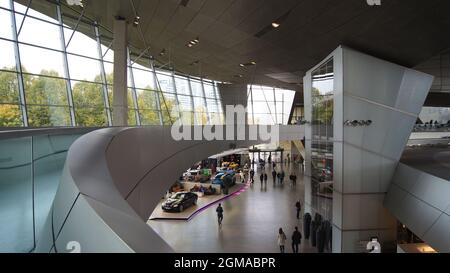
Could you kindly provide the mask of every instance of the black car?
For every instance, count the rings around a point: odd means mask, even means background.
[[[163,202],[162,207],[163,211],[181,212],[185,209],[193,205],[196,205],[198,197],[197,194],[190,192],[178,192],[170,196],[167,200]]]

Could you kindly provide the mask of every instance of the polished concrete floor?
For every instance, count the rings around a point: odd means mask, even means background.
[[[274,185],[271,175],[272,167],[265,166],[269,179],[266,186],[262,186],[259,180],[260,169],[255,176],[255,183],[244,192],[228,199],[222,203],[224,210],[224,219],[221,229],[217,225],[216,206],[209,208],[197,215],[189,221],[169,220],[151,220],[147,223],[164,239],[171,245],[176,252],[235,252],[239,253],[244,252],[271,253],[280,252],[277,243],[277,234],[279,227],[283,228],[287,237],[286,248],[287,253],[292,252],[291,245],[291,235],[297,225],[303,234],[302,221],[296,219],[295,202],[300,200],[303,206],[304,194],[304,186],[302,172],[296,167],[284,165],[286,178],[283,185]],[[300,252],[316,252],[315,248],[311,247],[309,241],[303,239],[300,248]],[[291,170],[296,171],[298,179],[296,186],[291,186],[288,178]]]

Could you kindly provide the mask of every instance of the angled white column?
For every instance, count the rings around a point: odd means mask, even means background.
[[[307,174],[305,190],[309,194],[305,197],[306,207],[312,212],[320,211],[321,203],[316,207],[315,182],[314,175],[311,165],[312,152],[316,153],[321,148],[310,144],[317,142],[314,130],[323,130],[320,117],[311,114],[314,109],[311,105],[315,93],[313,75],[328,60],[333,59],[333,85],[332,148],[332,174],[333,192],[331,201],[332,209],[333,240],[332,245],[333,252],[359,252],[365,250],[364,242],[369,241],[371,237],[378,237],[384,250],[395,249],[396,229],[396,221],[383,205],[383,201],[399,160],[433,80],[432,76],[340,46],[321,63],[309,71],[304,78],[305,96],[305,118],[317,125],[308,125],[306,132],[306,146]],[[370,125],[347,126],[345,121],[371,121]],[[322,78],[315,76],[316,86],[320,86]]]
[[[113,126],[126,126],[128,118],[127,91],[127,23],[125,19],[121,18],[116,18],[114,22],[114,38],[113,42],[114,56],[114,68],[113,72],[114,76],[113,85]]]

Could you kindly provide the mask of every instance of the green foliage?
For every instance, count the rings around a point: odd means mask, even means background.
[[[27,106],[28,122],[30,127],[63,126],[70,126],[71,122],[67,93],[67,82],[55,71],[42,70],[39,77],[23,73],[25,96]],[[103,98],[104,94],[102,84],[87,82],[76,82],[72,87],[73,100],[75,109],[75,118],[77,126],[108,126],[107,117]],[[22,126],[19,94],[17,73],[12,72],[0,71],[0,127],[12,127]],[[138,92],[137,97],[141,122],[144,125],[160,124],[159,114],[157,110],[156,94],[159,94],[162,109],[161,113],[165,124],[170,124],[178,118],[175,101],[165,96],[160,92],[146,90]],[[128,92],[128,125],[136,125],[136,114],[131,92]],[[108,96],[111,109],[113,108],[112,86],[108,85]],[[107,74],[107,82],[112,82],[113,74]],[[96,75],[95,81],[100,81],[100,75]],[[13,72],[15,68],[2,68]],[[24,73],[27,69],[23,68]]]

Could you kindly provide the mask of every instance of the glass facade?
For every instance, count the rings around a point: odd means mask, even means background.
[[[263,124],[267,125],[278,124],[288,124],[289,120],[289,117],[295,95],[295,91],[290,90],[257,85],[247,85],[247,102],[248,120],[249,124]]]
[[[311,147],[311,178],[312,198],[313,202],[319,198],[332,198],[333,194],[333,119],[334,87],[333,60],[331,59],[312,72],[312,92],[311,96],[312,102],[312,115],[311,128],[312,132]]]
[[[10,0],[0,0],[0,100],[0,127],[19,127],[23,126],[38,127],[63,126],[112,126],[113,64],[112,33],[95,22],[63,3],[45,2],[46,9],[55,11],[45,15],[33,9],[44,3],[30,2],[30,8]],[[170,124],[182,115],[184,124],[215,124],[222,122],[223,118],[216,119],[211,117],[223,114],[215,82],[181,75],[155,68],[149,56],[139,56],[130,52],[129,63],[128,125],[143,125]]]

